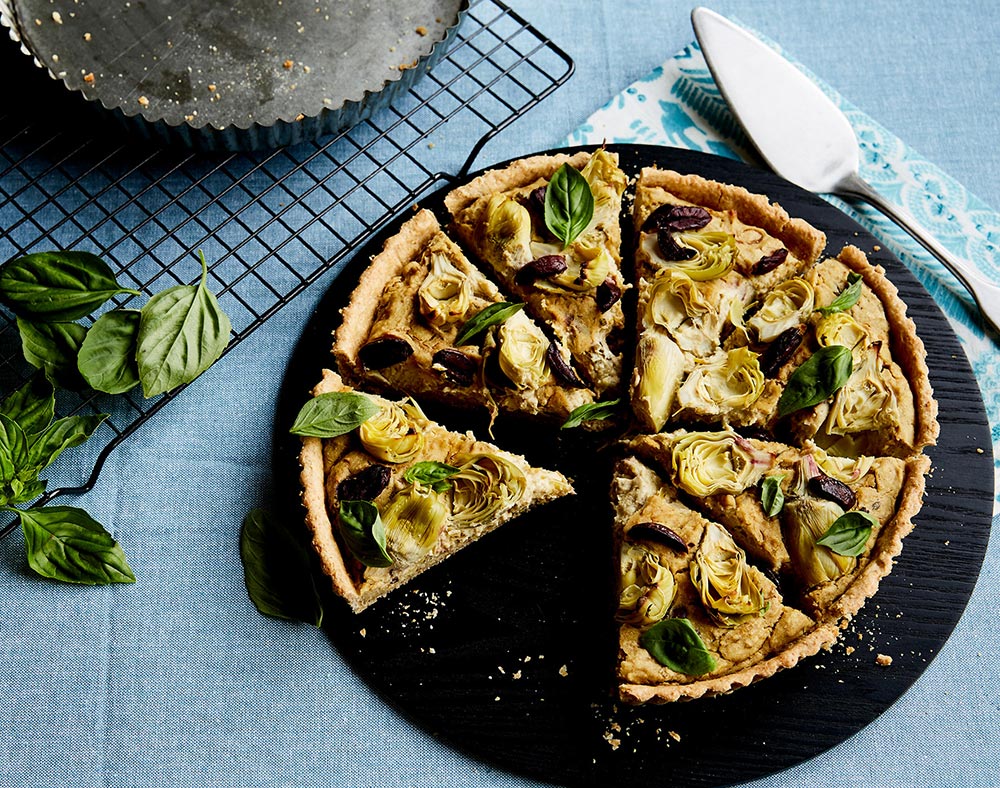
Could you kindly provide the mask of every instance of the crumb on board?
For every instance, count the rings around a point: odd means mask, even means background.
[[[674,741],[679,742],[681,741],[681,735],[677,732],[670,729],[667,733]]]
[[[893,660],[891,656],[883,654],[878,654],[876,657],[876,664],[883,667],[887,667],[891,665]]]
[[[568,668],[565,664],[560,667],[558,672],[560,676],[564,677],[568,676]]]
[[[421,36],[426,36],[428,33],[428,29],[422,25],[415,28],[416,33]]]
[[[53,21],[57,24],[61,25],[63,22],[61,14],[57,11],[53,11],[51,16]]]
[[[361,628],[363,629],[360,629],[359,633],[362,638],[365,638],[367,633],[366,632],[366,628]]]
[[[845,648],[845,652],[848,656],[849,655],[853,654],[856,650],[854,646],[846,646]]]
[[[83,36],[84,41],[89,42],[92,40],[92,36],[90,32],[85,32]]]
[[[89,72],[83,76],[83,80],[85,83],[92,84],[94,83],[95,79],[93,72]]]
[[[621,743],[620,739],[614,737],[611,731],[605,731],[603,735],[604,740],[608,742],[613,750],[616,750],[620,747]]]
[[[149,105],[149,99],[143,95],[138,97],[137,101],[141,106],[146,107]]]
[[[290,59],[286,59],[283,63],[283,67],[287,70],[288,70],[292,69],[294,65],[294,61]]]

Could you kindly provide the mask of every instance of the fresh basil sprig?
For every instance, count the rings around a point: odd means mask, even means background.
[[[138,295],[138,291],[119,287],[111,268],[93,253],[79,251],[55,251],[34,253],[7,262],[0,269],[0,301],[19,317],[44,322],[70,322],[88,315],[115,295],[126,293]]]
[[[120,394],[130,390],[140,383],[136,356],[141,312],[131,309],[116,309],[101,315],[90,328],[79,350],[77,364],[79,371],[86,382],[94,390],[110,394]]]
[[[41,323],[18,317],[16,321],[22,342],[22,350],[25,360],[34,367],[43,371],[44,375],[53,385],[74,391],[84,389],[85,382],[79,372],[77,364],[78,354],[87,333],[86,327],[75,323]]]
[[[765,512],[769,517],[773,517],[780,513],[784,504],[784,494],[781,485],[784,475],[780,474],[764,478],[761,483],[760,496],[761,503]]]
[[[609,401],[587,403],[573,409],[560,429],[574,428],[586,421],[605,420],[614,416],[620,403],[620,397]]]
[[[262,509],[253,509],[244,519],[240,534],[240,553],[248,595],[258,611],[265,615],[292,620],[300,620],[318,626],[322,625],[324,611],[321,597],[315,584],[309,553],[302,541],[281,521]]]
[[[413,464],[403,475],[404,480],[412,484],[420,484],[429,486],[436,492],[443,492],[451,488],[451,482],[447,481],[449,477],[460,472],[460,468],[444,463],[436,461],[424,461]]]
[[[877,519],[867,512],[855,510],[846,513],[833,522],[828,530],[817,540],[817,544],[824,546],[841,556],[850,557],[860,556],[864,550],[873,528],[878,525]]]
[[[142,309],[136,352],[139,375],[145,397],[150,398],[191,382],[205,371],[217,360],[228,345],[231,329],[231,322],[207,286],[208,269],[204,254],[200,253],[202,275],[198,285],[178,285],[155,294]]]
[[[820,307],[815,310],[826,316],[835,313],[851,309],[859,300],[862,290],[863,279],[861,275],[853,272],[848,275],[847,284],[844,289],[830,304],[825,307]]]
[[[707,674],[716,668],[715,660],[696,631],[687,618],[666,618],[655,624],[639,636],[639,645],[647,650],[656,661],[676,672],[696,676]]]
[[[847,382],[853,372],[853,361],[850,349],[840,345],[833,345],[820,348],[792,373],[778,402],[778,416],[784,416],[804,408],[813,406],[829,398]]]
[[[394,562],[386,550],[386,534],[377,507],[369,501],[348,501],[340,501],[338,519],[341,534],[348,549],[360,562],[370,567],[388,567]]]
[[[549,230],[566,248],[586,229],[593,217],[594,209],[594,197],[587,179],[576,169],[565,163],[553,174],[545,191],[544,210],[544,221]]]
[[[323,438],[334,438],[351,432],[380,411],[379,405],[366,395],[353,392],[328,392],[317,396],[307,401],[300,410],[290,430],[293,435]]]
[[[457,335],[454,344],[458,346],[469,344],[475,338],[492,326],[502,323],[525,307],[525,303],[499,302],[488,306],[464,323]]]

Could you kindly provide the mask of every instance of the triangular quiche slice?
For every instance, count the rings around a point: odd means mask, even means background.
[[[655,433],[669,422],[700,421],[751,425],[765,422],[782,390],[773,379],[778,367],[769,346],[781,335],[768,320],[766,301],[779,291],[793,305],[799,322],[804,321],[813,307],[801,298],[801,274],[818,259],[826,243],[825,235],[801,219],[791,218],[780,206],[742,188],[668,170],[645,168],[637,179],[634,220],[637,236],[635,265],[638,290],[636,362],[630,384],[632,409],[641,428]],[[752,337],[755,346],[730,340],[733,335]]]
[[[702,516],[678,500],[674,489],[647,465],[632,456],[617,462],[611,492],[615,507],[614,536],[620,562],[618,619],[619,623],[618,693],[623,701],[634,704],[661,703],[728,692],[774,674],[835,641],[838,631],[836,623],[817,624],[811,617],[787,604],[774,582],[747,561],[746,556],[723,526]]]
[[[327,370],[298,420],[310,426],[298,427],[298,434],[319,432],[333,424],[341,427],[324,433],[335,437],[303,436],[300,457],[304,507],[314,546],[335,590],[356,612],[529,509],[574,492],[563,474],[531,466],[524,457],[502,450],[467,433],[457,433],[429,420],[412,400],[396,401],[354,391],[334,372]]]
[[[618,165],[618,156],[602,149],[590,154],[538,156],[516,161],[503,170],[491,170],[447,194],[445,201],[459,239],[492,268],[503,287],[526,304],[536,318],[548,326],[568,350],[584,379],[599,395],[619,388],[622,361],[620,349],[624,321],[620,299],[626,286],[620,269],[621,251],[620,210],[627,179]],[[551,232],[546,221],[546,195],[556,174],[564,164],[581,172],[593,198],[593,215],[566,247]]]
[[[470,263],[457,244],[445,234],[432,212],[421,209],[390,238],[362,275],[337,329],[334,352],[341,373],[350,384],[366,384],[455,406],[476,407],[564,420],[574,408],[594,400],[594,392],[584,387],[559,340],[550,339],[522,309],[496,321],[466,341],[462,335],[463,329],[507,302],[494,283]]]

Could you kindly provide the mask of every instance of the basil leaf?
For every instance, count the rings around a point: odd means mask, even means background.
[[[570,245],[590,223],[594,212],[594,198],[588,181],[580,172],[568,164],[563,164],[553,175],[546,189],[544,205],[544,221],[550,232],[561,241],[564,248]]]
[[[17,504],[26,503],[33,500],[41,495],[45,492],[47,484],[46,480],[31,479],[26,481],[19,479],[15,479],[10,482],[10,496],[8,502],[10,504]]]
[[[447,481],[448,477],[460,472],[459,468],[445,463],[434,461],[424,461],[413,464],[403,475],[404,480],[413,484],[421,484],[429,486],[436,492],[444,492],[451,488],[451,483]]]
[[[19,317],[46,322],[70,322],[86,316],[114,296],[123,293],[140,294],[135,290],[120,288],[109,266],[95,255],[88,252],[63,251],[34,253],[12,260],[0,267],[0,301]]]
[[[801,409],[813,406],[829,398],[847,382],[853,372],[853,362],[850,349],[839,345],[831,345],[819,349],[792,373],[778,402],[778,416],[784,416]]]
[[[6,397],[0,404],[0,414],[5,415],[17,423],[28,436],[41,432],[49,425],[54,417],[55,407],[54,389],[47,379],[39,375],[33,375],[26,383]]]
[[[29,455],[27,438],[23,430],[15,421],[4,415],[0,414],[0,454],[4,459],[0,464],[0,482],[8,483],[21,471],[27,467]]]
[[[17,317],[17,325],[20,333],[24,358],[33,366],[42,370],[46,378],[55,386],[72,390],[79,390],[85,388],[85,382],[77,369],[77,355],[86,335],[86,329],[81,325],[74,323],[36,323]]]
[[[761,482],[760,498],[762,506],[765,512],[769,517],[773,517],[780,513],[783,507],[784,501],[784,493],[780,485],[785,475],[781,474],[767,477]]]
[[[844,290],[826,307],[820,307],[815,310],[826,316],[830,314],[848,310],[854,306],[859,300],[862,290],[862,275],[855,273],[850,273]]]
[[[109,417],[107,413],[88,416],[72,416],[59,419],[54,422],[44,431],[30,440],[28,448],[28,467],[34,469],[36,474],[49,465],[65,450],[79,445],[88,440],[100,425]]]
[[[575,428],[585,421],[596,420],[605,420],[615,415],[617,408],[620,403],[620,397],[612,400],[584,404],[573,409],[560,429]]]
[[[324,613],[321,599],[315,584],[310,556],[301,539],[284,524],[264,510],[256,509],[248,513],[243,521],[240,533],[240,552],[246,587],[250,599],[259,612],[265,615],[292,620],[299,620],[321,627]]]
[[[877,519],[867,512],[856,510],[846,513],[833,522],[824,535],[815,542],[828,548],[839,555],[850,557],[860,556],[864,550],[873,528],[878,525]]]
[[[696,676],[703,675],[715,669],[717,663],[687,618],[670,618],[661,620],[640,635],[638,644],[647,650],[657,662],[679,673]]]
[[[458,333],[454,342],[455,346],[470,344],[473,339],[492,326],[501,323],[525,307],[524,303],[499,302],[488,306],[464,323]]]
[[[367,501],[348,501],[340,501],[338,521],[340,532],[347,547],[357,560],[369,567],[388,567],[394,562],[386,551],[386,537],[383,524],[375,505]]]
[[[215,296],[207,289],[207,263],[201,254],[202,276],[199,285],[182,285],[166,289],[153,296],[142,309],[136,351],[139,375],[145,398],[153,397],[193,381],[216,361],[228,345],[231,328],[230,320],[220,307]]]
[[[40,575],[65,582],[88,584],[132,583],[136,580],[120,546],[108,532],[82,509],[71,507],[46,507],[36,509],[18,510],[26,547],[29,566]]]
[[[300,410],[290,430],[290,434],[323,438],[332,438],[349,433],[380,411],[379,405],[366,395],[352,392],[329,392],[315,397],[307,401]]]
[[[135,360],[141,313],[137,310],[118,309],[106,313],[98,318],[90,328],[80,348],[77,360],[79,372],[90,387],[97,391],[110,394],[119,394],[130,390],[139,383],[139,371]]]

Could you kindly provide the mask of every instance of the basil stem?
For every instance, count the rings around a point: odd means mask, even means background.
[[[593,217],[594,209],[594,198],[588,181],[578,170],[565,163],[553,174],[546,189],[544,207],[544,220],[549,230],[566,248],[586,229]]]

